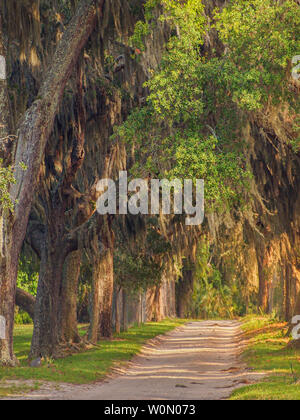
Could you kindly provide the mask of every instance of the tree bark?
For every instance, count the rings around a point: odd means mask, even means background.
[[[92,316],[89,335],[89,339],[94,343],[98,342],[102,338],[111,338],[112,334],[112,313],[113,291],[114,280],[113,265],[113,249],[110,247],[103,251],[102,255],[94,265],[93,282],[93,291]]]
[[[38,357],[56,357],[60,340],[59,316],[60,312],[60,295],[63,279],[63,269],[66,257],[66,253],[58,239],[59,235],[59,230],[54,229],[59,225],[50,225],[46,231],[46,239],[41,254],[40,274],[35,308],[34,325],[34,329],[29,359],[34,359]]]
[[[91,342],[95,344],[99,341],[99,336],[98,332],[99,330],[100,316],[100,306],[103,299],[103,291],[101,281],[101,255],[99,255],[99,249],[97,249],[94,256],[93,267],[92,291],[91,314],[90,324],[88,337]],[[94,240],[97,242],[96,248],[98,248],[98,238]]]
[[[296,302],[294,310],[294,316],[300,315],[300,291],[297,296]]]
[[[123,313],[122,315],[123,327],[123,332],[127,332],[128,330],[128,303],[127,294],[125,289],[123,289],[122,297],[123,301],[122,309]]]
[[[106,260],[103,265],[103,271],[101,275],[103,284],[103,301],[100,310],[100,327],[99,336],[105,338],[111,338],[112,334],[112,312],[113,292],[114,280],[113,252],[113,248],[108,248],[106,255]]]
[[[182,273],[182,277],[176,285],[177,314],[180,318],[184,319],[187,315],[189,308],[189,302],[191,298],[193,292],[194,284],[194,280],[193,271],[185,268]]]
[[[117,334],[119,334],[121,331],[121,325],[120,308],[120,299],[121,291],[119,287],[118,287],[116,291],[116,295],[115,312],[115,329]]]
[[[65,263],[64,277],[63,282],[61,296],[60,329],[60,341],[70,343],[79,343],[80,339],[78,331],[77,320],[77,308],[78,286],[81,262],[81,251],[75,251],[68,256]]]
[[[13,251],[13,238],[12,233],[13,217],[11,211],[0,208],[0,316],[4,318],[5,322],[5,339],[0,339],[0,364],[10,366],[14,366],[17,361],[13,353],[13,348],[12,339],[14,323],[14,306],[16,287],[16,281],[12,282],[11,279],[16,279],[17,273],[16,264],[14,264],[15,254]],[[9,134],[8,106],[7,83],[6,78],[0,81],[0,158],[4,159],[5,165],[9,164],[10,160],[7,156],[7,137]],[[3,31],[2,26],[2,17],[0,12],[0,54],[6,62],[6,51]]]
[[[22,244],[26,233],[26,229],[36,186],[46,144],[51,133],[55,117],[59,108],[65,87],[81,52],[87,41],[95,25],[97,14],[97,4],[102,7],[104,0],[82,0],[73,18],[63,36],[54,55],[51,66],[47,72],[37,99],[25,114],[19,128],[14,169],[16,184],[11,187],[11,197],[15,205],[14,215],[3,215],[1,223],[1,237],[0,286],[0,315],[6,318],[6,339],[0,342],[0,364],[15,364],[13,353],[13,325],[16,283],[18,260]],[[56,266],[63,263],[59,255],[59,260],[51,259],[55,267],[45,266],[42,275],[49,270],[58,271]],[[54,277],[54,285],[48,285],[55,288],[58,280]],[[21,164],[25,164],[26,170],[22,169]],[[47,287],[47,283],[43,283],[41,287]]]
[[[0,79],[0,158],[4,159],[7,158],[8,147],[9,139],[8,140],[9,132],[9,105],[7,85],[7,78],[3,79]],[[0,12],[0,56],[2,56],[5,64],[6,62],[6,50],[4,36],[2,29],[2,17]]]
[[[162,320],[163,318],[161,300],[162,285],[161,284],[153,287],[147,292],[147,321],[150,322],[158,322]]]
[[[0,365],[7,366],[15,366],[17,362],[13,352],[13,339],[14,315],[17,269],[17,263],[18,259],[13,246],[13,239],[11,227],[12,225],[12,216],[10,212],[6,215],[0,214],[0,315],[5,319],[5,339],[0,339]]]
[[[20,307],[23,310],[28,313],[32,320],[34,319],[35,297],[23,290],[19,288],[17,288],[16,293],[16,305]]]
[[[294,311],[294,316],[299,316],[300,314],[300,293],[299,291],[296,301],[296,303]],[[294,340],[293,346],[298,349],[300,348],[300,339],[296,340]]]
[[[142,295],[140,291],[138,299],[137,314],[137,318],[138,326],[140,327],[142,324]]]
[[[65,225],[65,206],[60,201],[60,195],[58,192],[54,198],[49,202],[47,224],[44,235],[44,239],[41,250],[41,255],[40,274],[35,308],[34,327],[30,356],[30,360],[39,357],[56,357],[61,355],[60,349],[60,345],[73,339],[79,343],[79,337],[77,329],[77,296],[78,280],[80,272],[81,255],[80,251],[71,253],[73,251],[66,236]]]
[[[256,250],[257,254],[258,269],[259,281],[259,309],[264,313],[268,313],[269,309],[269,301],[270,279],[270,270],[269,251],[263,243],[259,243]]]
[[[292,274],[292,269],[289,263],[287,261],[285,268],[285,319],[288,323],[289,322],[292,316],[291,298],[291,294]]]

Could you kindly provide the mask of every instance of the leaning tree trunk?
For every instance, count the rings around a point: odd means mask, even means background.
[[[81,262],[81,251],[74,251],[66,258],[61,296],[60,325],[60,341],[70,343],[79,343],[80,339],[78,331],[77,320],[77,308],[78,286]]]
[[[16,286],[16,281],[10,281],[17,278],[17,265],[18,257],[12,234],[12,217],[11,215],[4,217],[0,214],[0,316],[4,319],[5,330],[1,331],[0,340],[0,364],[7,366],[15,366],[16,362],[17,362],[13,352],[13,343],[14,313]]]
[[[5,339],[0,342],[0,364],[14,364],[15,360],[13,354],[13,329],[14,307],[18,260],[21,248],[26,232],[27,224],[46,144],[52,131],[54,121],[63,95],[64,89],[81,52],[85,45],[95,25],[97,16],[97,9],[96,4],[103,5],[104,0],[82,0],[79,5],[74,17],[70,23],[61,40],[55,53],[51,64],[36,100],[26,113],[19,127],[16,151],[14,162],[14,175],[16,182],[11,188],[11,197],[15,205],[13,217],[9,214],[1,214],[1,249],[0,272],[0,313],[6,320],[6,328]],[[60,260],[52,260],[54,265],[61,264]],[[51,269],[48,263],[48,267],[44,267],[44,273]]]
[[[17,259],[18,255],[17,251],[18,245],[17,240],[13,241],[13,216],[10,210],[0,207],[0,316],[3,317],[4,325],[4,329],[0,335],[0,364],[7,365],[15,365],[16,360],[13,354],[13,346],[12,339],[14,323],[14,304],[16,285],[15,281],[17,274]],[[0,52],[2,63],[0,82],[0,157],[6,166],[11,161],[8,156],[9,114],[9,105],[7,89],[6,72],[6,52],[2,28],[1,13],[0,16]]]

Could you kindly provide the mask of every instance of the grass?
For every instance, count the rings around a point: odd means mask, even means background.
[[[300,400],[300,350],[294,350],[286,347],[291,338],[286,337],[287,327],[286,323],[281,323],[269,317],[247,317],[244,321],[243,328],[246,338],[249,339],[249,345],[243,354],[243,358],[247,365],[258,372],[264,372],[269,373],[262,382],[241,388],[233,392],[230,400]]]
[[[20,396],[38,389],[38,383],[34,386],[22,385],[10,385],[2,384],[0,387],[0,397],[5,398],[5,397]]]
[[[12,394],[19,393],[20,389],[13,387],[9,389],[3,385],[5,381],[18,379],[24,380],[60,382],[75,384],[84,384],[96,382],[104,378],[114,366],[120,366],[131,359],[135,355],[139,352],[146,341],[171,330],[186,323],[186,320],[168,319],[158,323],[149,323],[145,324],[140,327],[133,327],[128,332],[113,336],[116,339],[109,341],[100,341],[99,346],[85,352],[75,354],[66,358],[44,363],[42,367],[38,368],[31,368],[28,366],[27,359],[30,348],[33,327],[28,325],[15,327],[15,353],[22,366],[15,368],[0,368],[0,397],[6,396],[11,392]]]
[[[99,342],[99,347],[58,360],[46,363],[40,368],[30,368],[27,363],[27,357],[29,352],[32,334],[32,326],[15,326],[15,352],[22,366],[16,368],[0,368],[0,397],[22,394],[38,388],[40,382],[48,381],[60,383],[83,384],[92,383],[102,379],[116,366],[121,366],[139,352],[146,341],[186,323],[188,320],[179,320],[167,320],[157,323],[147,323],[140,327],[131,328],[128,332],[115,335],[115,340]],[[244,319],[243,328],[245,336],[250,342],[242,357],[248,366],[259,372],[267,372],[268,374],[262,382],[243,387],[233,392],[230,400],[300,400],[300,351],[286,348],[290,339],[286,337],[286,323],[281,323],[269,317],[257,317],[249,316]],[[6,383],[7,380],[21,380],[20,383]],[[30,380],[34,385],[21,383],[25,380]]]

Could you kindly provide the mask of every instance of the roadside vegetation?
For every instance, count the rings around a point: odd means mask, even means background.
[[[265,317],[249,316],[244,319],[243,330],[245,334],[245,338],[250,341],[243,355],[244,362],[256,372],[266,372],[266,377],[260,382],[249,386],[243,387],[232,393],[231,400],[300,400],[300,351],[287,347],[291,337],[287,336],[288,327],[287,323],[280,322],[275,318],[269,316]]]
[[[124,332],[119,334],[115,334],[112,340],[104,340],[89,350],[81,353],[74,354],[63,359],[51,360],[43,360],[41,368],[32,368],[28,366],[27,358],[29,353],[33,328],[32,325],[20,325],[15,327],[15,347],[16,355],[20,362],[20,367],[14,368],[0,368],[0,397],[4,397],[16,394],[25,393],[38,387],[38,383],[44,381],[77,384],[84,384],[91,383],[102,380],[114,367],[119,367],[128,361],[140,351],[145,342],[157,336],[168,332],[175,328],[185,324],[187,320],[172,319],[167,319],[161,322],[145,324],[131,328],[128,332]],[[16,385],[9,387],[5,384],[7,380],[17,380],[15,379],[35,381],[33,386],[24,385],[20,386]],[[81,334],[86,334],[86,327],[82,326],[80,330]]]

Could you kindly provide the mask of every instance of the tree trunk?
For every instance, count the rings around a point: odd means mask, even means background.
[[[128,307],[127,294],[124,288],[123,290],[122,296],[123,302],[122,308],[123,314],[122,316],[123,320],[123,332],[127,332],[128,330]]]
[[[34,319],[35,297],[30,294],[19,288],[17,288],[16,293],[16,305],[18,306],[23,310],[28,313],[32,320]]]
[[[293,313],[293,317],[296,316],[300,316],[300,291],[297,296],[297,297],[294,310]],[[289,337],[295,325],[293,324],[292,323],[292,319],[290,319],[289,322],[289,328],[287,332],[286,336]],[[300,339],[298,340],[293,340],[299,342],[299,346],[300,344]],[[298,342],[297,345],[298,347]]]
[[[300,316],[300,293],[299,291],[297,298],[295,307],[294,312],[294,316]],[[300,347],[300,339],[296,340],[294,340],[294,344],[293,344],[295,348],[299,349]]]
[[[60,295],[63,279],[63,269],[66,256],[63,249],[54,244],[47,241],[42,252],[41,258],[40,275],[36,301],[34,323],[34,329],[30,355],[29,357],[31,360],[38,357],[56,357],[58,354],[58,349],[60,341],[60,330],[59,326],[60,312]]]
[[[102,338],[111,338],[112,334],[112,312],[113,290],[114,279],[113,266],[113,249],[107,248],[102,254],[98,260],[93,266],[94,270],[93,275],[93,289],[92,316],[89,335],[89,339],[94,343],[98,342]]]
[[[0,157],[5,159],[7,142],[7,138],[9,134],[9,104],[7,86],[6,73],[6,69],[4,74],[5,78],[2,78],[0,73]],[[4,36],[2,32],[2,18],[0,12],[0,53],[2,64],[6,68],[6,50],[5,45]]]
[[[193,271],[189,269],[185,268],[182,273],[182,277],[176,285],[176,289],[177,313],[179,317],[183,319],[186,317],[189,310],[189,302],[192,296],[194,285],[194,278]]]
[[[158,322],[162,320],[163,318],[162,297],[162,286],[161,284],[153,287],[147,291],[147,321],[150,322]]]
[[[95,344],[98,342],[99,338],[98,332],[99,330],[100,310],[100,306],[103,299],[102,294],[103,293],[101,281],[101,269],[100,256],[94,255],[94,261],[92,265],[93,267],[92,291],[91,314],[90,324],[88,337],[91,342]],[[100,251],[98,249],[97,253]]]
[[[141,326],[143,321],[142,316],[142,295],[140,291],[139,296],[137,312],[138,324],[139,328]]]
[[[269,295],[270,281],[269,270],[270,268],[268,262],[268,254],[266,249],[264,245],[259,244],[259,247],[257,251],[258,272],[259,276],[259,309],[264,313],[268,313],[269,305]]]
[[[291,267],[288,262],[287,264],[286,262],[285,273],[285,319],[288,323],[289,322],[292,316],[291,299],[291,295],[292,271]]]
[[[12,233],[12,218],[11,214],[4,218],[2,214],[0,214],[0,316],[4,318],[5,322],[5,330],[0,338],[0,364],[7,366],[15,366],[17,361],[13,353],[13,343],[14,313],[16,286],[16,281],[11,280],[17,278],[17,269],[18,259],[14,245]],[[5,336],[5,339],[1,338]]]
[[[18,137],[14,167],[14,176],[17,184],[11,186],[11,197],[16,206],[13,216],[9,214],[1,214],[0,227],[1,234],[0,287],[0,315],[4,317],[6,322],[5,340],[0,340],[0,364],[15,364],[13,353],[13,329],[14,307],[18,260],[22,244],[26,233],[26,229],[36,186],[38,181],[38,176],[44,153],[45,147],[52,130],[55,117],[61,101],[66,84],[73,70],[74,66],[94,27],[97,15],[96,3],[102,7],[104,0],[82,0],[73,18],[63,36],[54,55],[51,66],[47,72],[37,99],[25,114],[18,131]],[[47,294],[47,286],[54,288],[60,280],[55,277],[62,263],[60,255],[55,255],[55,250],[47,251],[58,257],[58,260],[50,259],[47,267],[43,267],[41,289]],[[52,271],[54,278],[53,284],[49,285],[42,279]],[[43,348],[45,343],[42,336],[39,341],[36,334],[32,354],[38,349],[37,343],[40,342]],[[45,309],[50,305],[49,309],[53,312],[52,301],[47,301]],[[55,331],[49,333],[54,341]],[[54,263],[54,267],[49,266],[50,260]],[[22,169],[21,164],[25,164],[26,170]],[[36,332],[42,326],[37,325]],[[39,299],[36,304],[42,304]],[[47,326],[49,321],[44,320]],[[55,343],[49,343],[52,347]]]
[[[115,329],[117,334],[119,334],[121,331],[121,327],[120,310],[120,299],[121,291],[119,287],[118,287],[116,291],[116,296],[115,313]]]
[[[59,350],[60,344],[73,339],[78,342],[79,338],[77,327],[77,296],[78,280],[80,272],[81,253],[79,251],[69,254],[72,250],[66,237],[65,226],[65,207],[60,202],[59,194],[56,195],[49,204],[47,225],[45,231],[41,254],[40,274],[35,308],[34,327],[30,357],[32,359],[36,357],[55,357],[60,355]]]
[[[297,296],[296,302],[294,310],[294,316],[300,316],[300,291]]]
[[[102,265],[103,269],[101,275],[103,286],[103,294],[102,292],[103,299],[102,304],[100,308],[100,327],[99,336],[106,338],[111,338],[112,334],[112,312],[113,290],[114,283],[113,260],[113,249],[109,248],[106,253],[106,258]]]
[[[0,364],[12,366],[16,365],[16,360],[13,354],[13,344],[12,340],[14,321],[14,306],[16,286],[16,282],[10,280],[16,279],[17,271],[16,249],[15,249],[12,232],[13,220],[11,212],[0,207],[0,316],[4,318],[5,330],[1,332],[0,341]],[[0,158],[4,159],[5,163],[7,159],[7,137],[9,133],[8,112],[8,103],[7,86],[6,77],[0,80]],[[4,58],[0,58],[6,63],[6,52],[3,32],[2,31],[2,18],[0,12],[0,55]]]
[[[77,323],[77,308],[78,286],[81,262],[81,251],[75,251],[66,258],[61,296],[60,327],[60,342],[76,343],[80,342]]]

